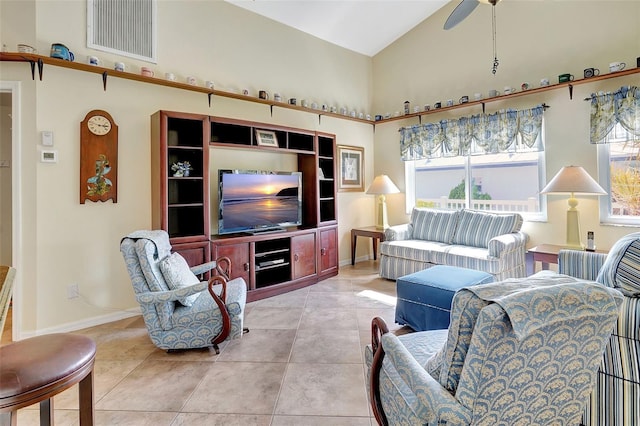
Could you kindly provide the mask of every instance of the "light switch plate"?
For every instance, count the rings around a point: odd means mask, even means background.
[[[44,146],[52,146],[54,145],[53,132],[51,131],[42,131],[41,134],[41,144]]]
[[[42,150],[41,153],[41,162],[53,163],[57,163],[58,160],[57,151],[53,150]]]

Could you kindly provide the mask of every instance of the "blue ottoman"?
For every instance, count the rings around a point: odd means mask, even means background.
[[[396,281],[397,299],[395,314],[395,321],[402,325],[407,325],[416,331],[447,329],[450,322],[450,313],[453,297],[456,291],[463,287],[493,282],[495,278],[491,274],[475,270],[449,266],[439,265],[421,271],[400,277]]]

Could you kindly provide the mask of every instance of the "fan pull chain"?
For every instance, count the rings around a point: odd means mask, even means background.
[[[492,70],[492,74],[496,75],[497,70],[498,65],[499,67],[499,61],[497,57],[497,43],[496,41],[497,37],[496,24],[495,3],[493,3],[492,10],[492,27],[493,35],[492,33],[493,39],[493,50],[494,58]]]

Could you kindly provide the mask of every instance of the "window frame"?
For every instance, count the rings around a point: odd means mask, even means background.
[[[640,227],[640,217],[614,215],[611,213],[612,209],[611,196],[611,166],[610,147],[612,143],[624,143],[624,141],[613,142],[600,144],[597,145],[598,182],[607,193],[606,196],[599,197],[599,220],[602,225],[619,225]]]
[[[546,171],[545,150],[537,151],[538,159],[538,200],[541,211],[535,212],[514,212],[521,214],[526,221],[543,222],[547,222],[547,206],[546,197],[542,196],[540,192],[546,183]],[[406,214],[410,215],[412,210],[416,203],[415,188],[416,190],[415,179],[416,163],[422,160],[415,160],[413,161],[405,161],[404,167],[405,171],[405,186],[406,190],[405,199],[405,204]],[[465,208],[471,208],[471,185],[468,183],[472,181],[472,172],[471,155],[467,155],[464,162],[465,172]],[[544,125],[540,136],[544,142]],[[495,213],[505,213],[503,212],[495,211]]]

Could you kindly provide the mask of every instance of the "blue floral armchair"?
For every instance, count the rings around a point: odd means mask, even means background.
[[[228,338],[239,338],[243,333],[243,319],[246,300],[246,284],[242,278],[228,280],[230,264],[227,258],[190,268],[181,257],[171,253],[171,247],[168,235],[165,231],[136,231],[123,239],[120,246],[133,287],[136,299],[140,306],[149,335],[154,344],[161,349],[170,350],[200,348],[211,346],[219,353],[218,344]],[[202,274],[211,270],[215,273],[209,281],[200,282],[195,275]],[[178,271],[183,264],[185,270]]]
[[[515,279],[461,289],[454,298],[449,329],[419,332],[398,336],[388,332],[382,319],[374,318],[372,325],[372,343],[365,351],[372,410],[381,425],[509,425],[577,425],[595,381],[596,373],[606,342],[616,322],[622,297],[618,291],[598,284],[560,275],[546,276]]]
[[[640,231],[623,237],[615,243],[608,254],[569,250],[559,252],[558,269],[560,273],[583,279],[594,280],[606,286],[620,290],[624,296],[617,323],[607,345],[600,365],[596,383],[583,419],[583,424],[591,426],[631,426],[640,424]]]

